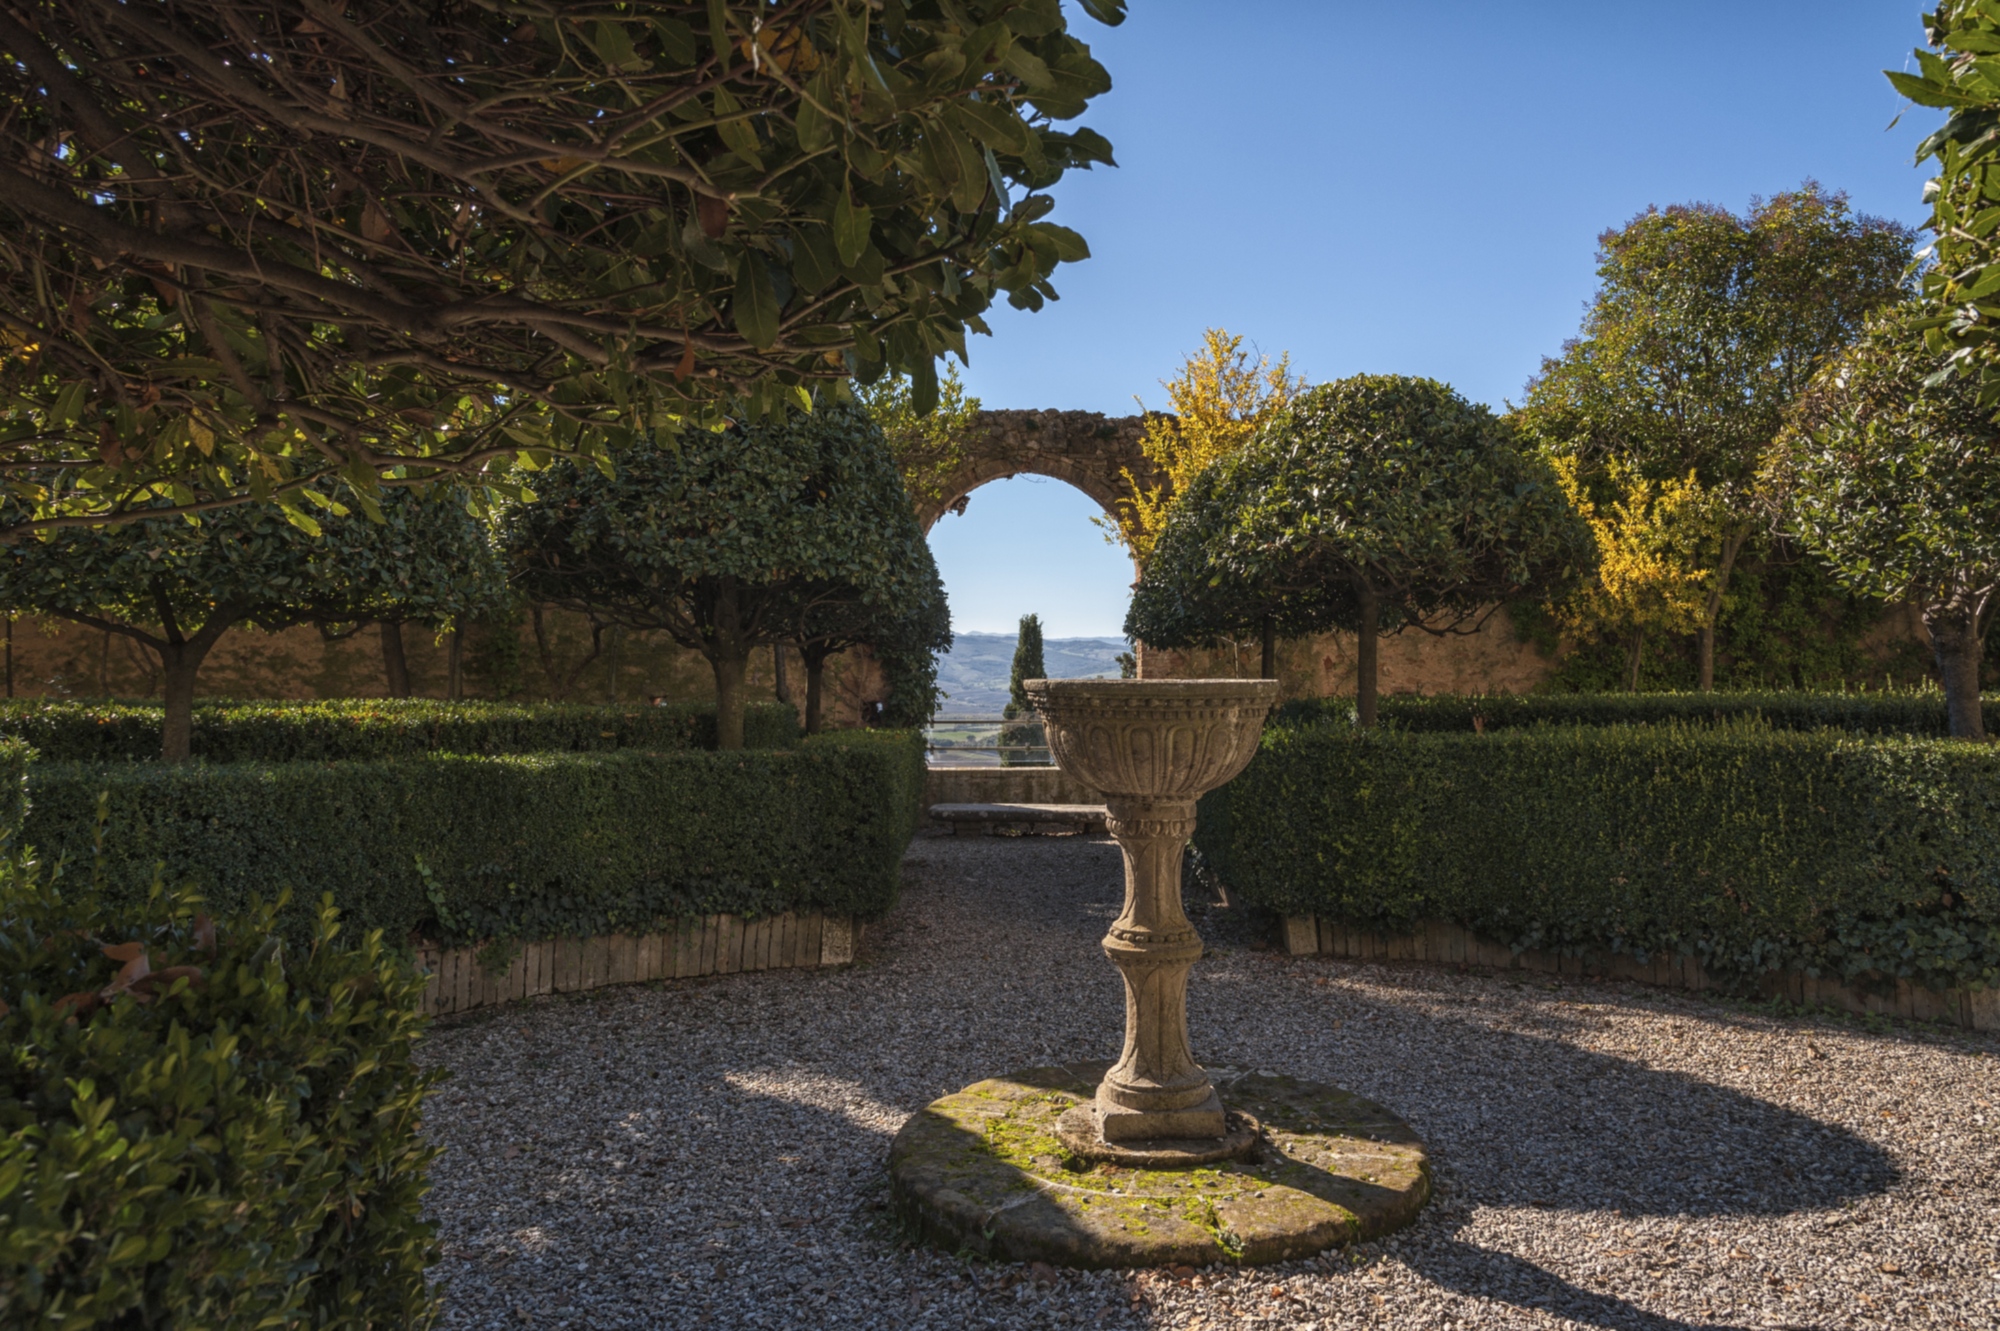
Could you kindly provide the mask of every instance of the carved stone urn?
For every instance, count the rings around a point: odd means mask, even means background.
[[[1122,975],[1126,992],[1126,1028],[1121,1056],[1099,1083],[1094,1101],[1064,1115],[1062,1138],[1075,1151],[1097,1158],[1166,1165],[1237,1155],[1255,1145],[1257,1125],[1243,1114],[1227,1114],[1206,1072],[1193,1058],[1187,1031],[1186,989],[1203,944],[1181,906],[1181,864],[1199,796],[1228,782],[1248,764],[1279,690],[1275,680],[1026,680],[1025,691],[1045,722],[1051,752],[1059,766],[1104,794],[1108,829],[1124,853],[1125,907],[1102,941],[1106,954]]]

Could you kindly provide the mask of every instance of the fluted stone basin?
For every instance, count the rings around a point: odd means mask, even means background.
[[[1254,754],[1264,721],[1279,694],[1277,681],[1257,679],[1210,680],[1029,680],[1023,687],[1045,723],[1053,755],[1060,767],[1112,798],[1185,804],[1191,812],[1193,801],[1238,775]]]

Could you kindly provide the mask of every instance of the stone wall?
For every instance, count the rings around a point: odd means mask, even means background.
[[[534,621],[524,614],[517,623],[469,626],[461,651],[462,697],[544,702],[565,690],[570,701],[638,703],[656,696],[676,701],[712,698],[712,676],[704,659],[656,632],[609,635],[600,657],[568,680],[589,649],[588,625],[580,616],[549,610],[542,617],[539,643]],[[387,696],[380,630],[372,624],[347,637],[329,640],[311,626],[270,633],[251,627],[237,628],[221,639],[202,667],[199,696],[245,699],[296,699]],[[10,697],[157,699],[161,683],[153,655],[128,639],[61,620],[22,617],[11,622]],[[882,696],[880,670],[865,652],[849,652],[829,663],[826,706],[829,726],[858,725],[862,704]],[[448,644],[430,629],[405,625],[403,636],[413,695],[437,698],[448,696]],[[754,654],[749,677],[752,699],[773,697],[773,658],[769,648]],[[795,700],[803,706],[804,668],[793,651],[787,669]]]
[[[1503,609],[1497,610],[1477,633],[1437,636],[1413,630],[1381,638],[1378,659],[1378,687],[1382,694],[1525,693],[1553,675],[1560,661],[1517,636]],[[1287,699],[1355,694],[1356,686],[1356,637],[1350,633],[1331,633],[1308,639],[1285,641],[1278,648],[1278,675]],[[1147,647],[1140,652],[1140,675],[1149,678],[1212,678],[1256,676],[1260,667],[1260,646],[1255,640],[1246,640],[1232,648],[1176,651]]]
[[[961,443],[962,465],[943,482],[939,497],[919,504],[919,516],[926,531],[958,501],[983,484],[1021,474],[1048,476],[1070,483],[1114,515],[1119,501],[1134,494],[1134,483],[1150,488],[1162,479],[1139,446],[1146,427],[1144,416],[1111,417],[1086,411],[996,410],[980,412],[972,434]]]

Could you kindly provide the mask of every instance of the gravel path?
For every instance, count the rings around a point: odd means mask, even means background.
[[[1123,1007],[1116,976],[1095,947],[1122,891],[1115,846],[1081,838],[921,839],[909,854],[903,906],[870,933],[862,964],[841,972],[764,972],[542,1000],[473,1016],[434,1034],[427,1055],[453,1073],[429,1117],[444,1150],[431,1196],[445,1246],[446,1326],[458,1328],[1345,1327],[1892,1328],[2000,1326],[2000,1040],[1841,1019],[1796,1018],[1641,988],[1291,959],[1256,947],[1252,925],[1219,911],[1201,920],[1214,950],[1194,974],[1195,1050],[1204,1060],[1337,1082],[1399,1110],[1427,1138],[1437,1167],[1437,1198],[1417,1226],[1390,1240],[1306,1263],[1241,1272],[1077,1273],[968,1261],[903,1246],[885,1211],[885,1148],[904,1118],[936,1095],[1013,1067],[1115,1054]]]

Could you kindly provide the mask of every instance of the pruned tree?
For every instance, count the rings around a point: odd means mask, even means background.
[[[586,614],[594,624],[663,631],[707,660],[715,680],[720,746],[742,747],[746,668],[754,648],[795,639],[817,603],[857,601],[886,608],[921,596],[925,563],[915,556],[924,540],[880,431],[860,406],[827,400],[808,413],[741,421],[719,431],[685,432],[676,442],[634,442],[609,469],[562,460],[535,477],[536,500],[511,507],[504,520],[504,545],[515,585],[527,598]]]
[[[1877,316],[1861,342],[1823,369],[1802,399],[1768,469],[1788,527],[1851,589],[1873,597],[1917,602],[1930,636],[1953,737],[1985,740],[1980,685],[1985,640],[2000,587],[2000,434],[1975,376],[1938,376],[1944,357],[1926,344],[1924,332],[1937,316],[1935,306],[1914,301]]]
[[[245,622],[272,631],[299,624],[346,625],[381,619],[419,619],[440,624],[495,608],[506,596],[487,521],[468,512],[461,497],[394,491],[384,495],[376,517],[346,508],[315,488],[316,516],[302,524],[265,505],[214,512],[195,523],[182,516],[161,517],[102,530],[62,529],[0,547],[0,605],[9,613],[54,615],[122,636],[155,654],[160,664],[164,705],[163,760],[176,763],[190,756],[193,702],[201,664],[223,635]]]
[[[1899,223],[1852,213],[1844,196],[1807,182],[1801,189],[1756,201],[1743,217],[1708,204],[1652,209],[1600,238],[1600,287],[1579,336],[1531,382],[1518,422],[1546,449],[1596,467],[1615,465],[1642,482],[1695,484],[1709,529],[1684,551],[1703,572],[1703,601],[1696,626],[1699,688],[1714,685],[1716,629],[1745,546],[1765,528],[1755,479],[1790,407],[1820,364],[1855,339],[1869,313],[1902,297],[1915,237]]]
[[[295,507],[303,490],[336,478],[360,490],[454,477],[497,486],[515,455],[603,455],[636,438],[742,408],[777,411],[818,384],[904,372],[921,411],[935,392],[935,357],[963,346],[996,297],[1028,309],[1054,298],[1053,270],[1088,253],[1081,236],[1049,221],[1049,188],[1069,170],[1111,161],[1110,144],[1089,129],[1060,129],[1110,84],[1056,0],[629,0],[613,5],[564,0],[5,0],[0,9],[0,432],[0,472],[16,502],[6,531],[127,520],[273,497]],[[1082,0],[1082,10],[1109,24],[1122,20],[1124,0]],[[33,481],[51,466],[68,474],[60,487]]]
[[[1125,625],[1128,635],[1162,647],[1211,645],[1222,637],[1255,632],[1267,639],[1343,628],[1357,634],[1357,709],[1362,726],[1375,724],[1379,636],[1411,628],[1438,634],[1475,631],[1498,604],[1515,598],[1558,596],[1595,566],[1592,538],[1546,462],[1523,447],[1508,424],[1436,381],[1398,376],[1359,376],[1314,388],[1297,399],[1243,451],[1219,463],[1176,503],[1141,580]]]
[[[1180,490],[1154,531],[1150,555],[1128,611],[1125,633],[1152,646],[1166,648],[1207,647],[1253,639],[1260,645],[1260,677],[1275,680],[1278,641],[1303,637],[1356,622],[1350,589],[1343,583],[1322,583],[1300,587],[1281,580],[1228,578],[1216,562],[1220,547],[1239,520],[1258,464],[1242,460],[1240,448],[1219,456]]]

